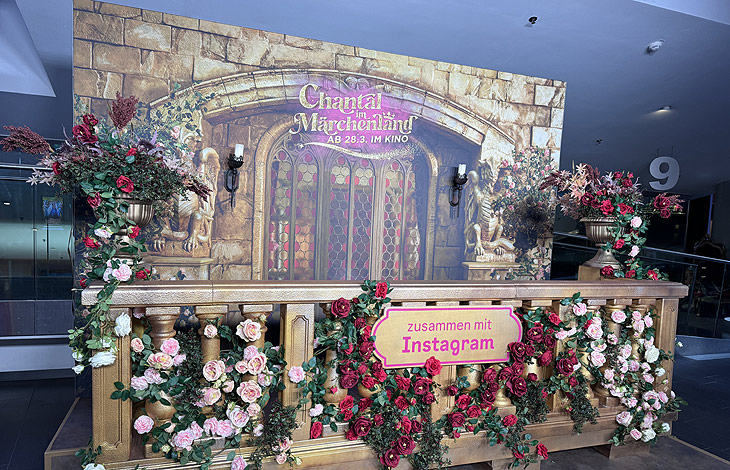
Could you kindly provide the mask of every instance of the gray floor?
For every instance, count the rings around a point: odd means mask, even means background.
[[[42,468],[43,453],[74,399],[73,378],[8,382],[0,382],[0,470],[30,470]],[[678,356],[675,366],[674,391],[689,402],[674,425],[673,432],[677,438],[730,461],[730,359],[694,360]],[[636,468],[645,469],[730,469],[726,463],[700,453],[691,452],[690,448],[670,439],[662,439],[654,452],[661,451],[662,459],[654,456],[630,457],[611,461],[592,449],[585,449],[551,453],[549,459],[541,464],[543,468],[567,470]],[[460,470],[478,468],[474,466],[461,466]]]

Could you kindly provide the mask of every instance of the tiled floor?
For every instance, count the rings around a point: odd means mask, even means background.
[[[73,378],[13,382],[0,382],[0,470],[34,470],[43,468],[43,453],[74,399],[74,387]],[[700,361],[679,357],[676,362],[674,388],[676,392],[690,403],[680,415],[680,420],[674,423],[674,435],[678,438],[730,461],[730,392],[730,359],[704,360]],[[627,468],[654,468],[667,470],[667,466],[657,459],[649,457],[630,457],[612,462],[591,449],[555,452],[543,466],[550,469],[587,468],[600,469]],[[683,468],[692,466],[698,468],[728,468],[722,462],[710,458],[704,465],[686,463]],[[659,443],[664,455],[664,447],[669,453],[681,451],[675,442],[666,439]],[[570,462],[583,462],[585,465],[569,465]]]

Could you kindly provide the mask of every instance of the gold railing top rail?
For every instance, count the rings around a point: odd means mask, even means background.
[[[284,304],[329,302],[340,297],[351,298],[362,292],[359,282],[348,281],[151,281],[119,286],[114,293],[110,303],[116,307],[201,305],[224,304]],[[688,287],[680,283],[644,280],[572,281],[397,281],[390,283],[394,289],[390,297],[394,301],[534,300],[543,299],[559,299],[572,296],[577,291],[586,299],[631,299],[684,298],[688,292]],[[98,282],[83,290],[81,302],[85,305],[93,305],[102,284]]]

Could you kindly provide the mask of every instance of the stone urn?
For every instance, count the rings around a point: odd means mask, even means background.
[[[603,249],[605,244],[614,240],[614,235],[612,232],[616,225],[616,218],[610,217],[605,218],[584,218],[579,221],[585,224],[587,238],[597,246],[597,253],[589,260],[583,263],[583,266],[598,268],[602,268],[609,265],[615,269],[620,269],[621,265],[615,258],[610,250]]]
[[[143,201],[131,198],[121,196],[117,199],[125,200],[128,204],[128,211],[125,217],[141,228],[150,223],[154,215],[152,202],[148,201]],[[117,235],[122,237],[122,241],[129,242],[128,233],[127,229],[123,228]],[[123,259],[131,259],[135,256],[131,254],[123,252],[117,252],[116,257]]]

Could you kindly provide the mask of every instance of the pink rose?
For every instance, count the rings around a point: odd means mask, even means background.
[[[257,380],[258,384],[263,387],[267,387],[271,385],[272,379],[271,375],[267,373],[267,374],[262,373],[258,375]]]
[[[642,432],[635,428],[630,431],[630,434],[633,439],[638,440],[642,437]]]
[[[647,328],[649,328],[653,326],[653,320],[651,316],[650,315],[646,315],[643,320]]]
[[[114,278],[122,282],[126,282],[130,279],[132,275],[132,271],[130,267],[125,264],[120,264],[119,268],[113,269],[111,273]]]
[[[154,425],[154,420],[150,417],[146,415],[142,415],[134,421],[134,428],[139,434],[143,434],[147,433],[153,429]]]
[[[173,358],[168,354],[163,352],[159,352],[153,354],[148,357],[147,361],[150,366],[156,369],[170,369],[173,365]]]
[[[169,355],[173,356],[177,355],[180,349],[180,346],[178,342],[175,338],[168,338],[161,344],[160,351]]]
[[[218,389],[210,387],[203,388],[203,399],[206,405],[211,406],[218,402],[221,397],[221,393]]]
[[[258,353],[258,354],[249,360],[247,364],[249,372],[253,375],[257,375],[261,373],[265,369],[267,360],[266,356],[262,353]]]
[[[602,336],[603,332],[601,327],[599,323],[595,322],[591,322],[591,323],[586,330],[586,335],[593,339],[600,339]]]
[[[173,359],[173,364],[174,366],[178,366],[182,364],[186,359],[187,358],[186,354],[177,354]]]
[[[581,302],[580,303],[573,305],[573,313],[577,316],[584,316],[587,311],[587,307],[585,303]]]
[[[144,346],[143,341],[139,338],[133,338],[130,345],[132,349],[135,353],[140,353],[144,350]]]
[[[555,335],[556,339],[560,340],[564,340],[568,335],[568,332],[565,330],[559,330]]]
[[[305,374],[303,368],[299,366],[292,366],[287,374],[292,383],[298,383],[305,379]]]
[[[614,380],[615,373],[613,369],[607,369],[604,373],[604,379],[610,382]]]
[[[237,405],[236,407],[229,409],[226,414],[230,421],[235,427],[240,428],[244,427],[248,422],[250,418],[249,414],[239,407]]]
[[[217,430],[217,434],[221,437],[226,438],[230,437],[235,431],[234,427],[230,420],[223,420],[218,422]]]
[[[616,416],[616,421],[621,425],[625,426],[629,425],[632,419],[632,414],[627,411],[623,411]]]
[[[243,374],[248,373],[248,365],[247,361],[243,360],[235,363],[234,368],[236,371]]]
[[[151,368],[148,368],[144,373],[145,378],[149,384],[160,384],[164,382],[159,372],[158,371]]]
[[[228,380],[224,382],[222,389],[224,393],[228,393],[232,392],[235,386],[235,384],[233,380]]]
[[[640,250],[640,248],[636,245],[632,245],[632,247],[629,253],[629,257],[633,258],[637,256]]]
[[[204,331],[203,333],[205,337],[209,338],[213,338],[218,335],[217,334],[218,332],[217,327],[211,324],[209,324],[205,326]]]
[[[256,403],[252,403],[247,407],[246,412],[249,417],[253,418],[258,416],[261,412],[261,407]]]
[[[145,377],[132,377],[131,380],[131,387],[136,390],[144,390],[148,387],[148,383]]]
[[[243,339],[247,341],[256,341],[261,337],[260,324],[249,319],[247,319],[243,322],[239,323],[236,329],[236,335]]]
[[[193,437],[194,439],[198,439],[202,437],[203,433],[203,429],[196,423],[198,422],[194,422],[189,426],[189,430],[193,433]]]
[[[632,327],[634,330],[634,335],[637,336],[643,333],[643,332],[645,328],[645,324],[643,320],[640,320],[632,322]]]
[[[231,469],[229,470],[244,470],[247,468],[247,464],[245,460],[244,460],[242,456],[236,456],[232,462]]]
[[[628,362],[629,370],[633,372],[635,372],[639,370],[640,366],[639,362],[634,360],[632,360]]]
[[[178,139],[178,138],[180,134],[180,130],[181,130],[180,126],[174,126],[171,132],[171,137],[174,139]]]
[[[204,365],[203,370],[203,374],[204,378],[210,382],[214,382],[224,373],[225,369],[225,364],[220,360],[211,360]]]
[[[668,397],[665,392],[662,391],[658,393],[659,399],[661,402],[666,404],[668,401]]]
[[[287,462],[288,459],[286,453],[281,453],[276,456],[276,462],[281,465]]]
[[[212,436],[216,434],[217,434],[218,422],[218,421],[215,417],[211,417],[211,418],[206,419],[203,425],[203,429],[208,435]]]
[[[252,358],[257,354],[259,353],[259,351],[257,347],[252,345],[248,346],[244,349],[244,361],[248,361]]]
[[[592,351],[594,352],[591,352],[590,357],[592,364],[596,367],[600,367],[604,365],[606,360],[604,355],[600,352],[596,351]]]
[[[173,445],[177,448],[180,449],[192,450],[192,446],[194,439],[194,435],[192,431],[188,429],[176,433],[172,440]]]
[[[612,312],[611,316],[612,320],[616,323],[623,323],[626,319],[626,315],[624,311],[619,310],[617,311]]]
[[[642,221],[641,217],[637,216],[635,216],[630,220],[630,224],[632,228],[638,228],[642,225]]]
[[[262,391],[260,387],[257,383],[252,381],[245,381],[240,384],[236,391],[243,401],[247,403],[252,403],[262,396]]]

